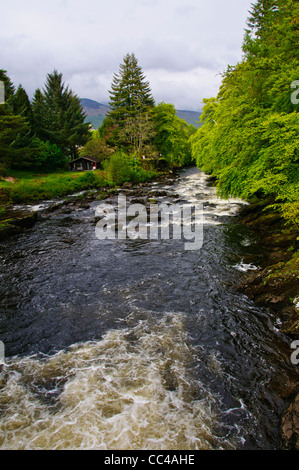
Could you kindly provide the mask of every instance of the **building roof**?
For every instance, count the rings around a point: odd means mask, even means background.
[[[79,157],[71,161],[70,163],[73,163],[77,161],[82,159],[90,161],[96,163],[100,161],[99,159],[95,157],[90,157],[82,156],[80,157]]]

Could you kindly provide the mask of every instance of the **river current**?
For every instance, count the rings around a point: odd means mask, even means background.
[[[196,168],[188,168],[168,182],[149,183],[148,187],[160,202],[203,204],[203,246],[197,250],[185,250],[183,240],[99,240],[95,234],[95,211],[99,202],[95,201],[84,208],[43,212],[33,229],[0,243],[0,340],[5,344],[5,365],[0,367],[0,449],[120,449],[124,450],[275,449],[279,447],[279,425],[281,412],[285,404],[283,396],[295,379],[295,372],[290,362],[290,342],[279,330],[279,320],[274,312],[257,306],[246,296],[237,292],[234,286],[248,271],[258,269],[263,253],[256,234],[242,224],[238,216],[244,202],[237,200],[220,200],[205,174]],[[130,199],[130,189],[119,192]],[[117,197],[107,202],[116,204]]]

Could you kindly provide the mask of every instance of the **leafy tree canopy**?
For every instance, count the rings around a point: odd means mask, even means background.
[[[191,138],[192,154],[199,167],[217,177],[218,181],[219,194],[226,196],[270,198],[286,219],[299,224],[299,156],[298,152],[299,140],[298,100],[291,99],[293,92],[291,88],[299,77],[298,43],[299,9],[298,1],[293,0],[258,0],[253,6],[248,22],[249,29],[246,31],[243,45],[244,59],[234,67],[229,67],[226,71],[217,97],[204,100],[204,107],[201,119],[204,124]]]

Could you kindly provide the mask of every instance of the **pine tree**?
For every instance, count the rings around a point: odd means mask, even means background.
[[[138,64],[138,61],[133,53],[125,55],[123,62],[120,66],[119,73],[114,75],[110,93],[110,112],[109,114],[118,125],[121,125],[127,118],[131,118],[143,113],[148,112],[155,104],[151,92],[149,82],[146,80],[141,68]]]
[[[35,151],[32,147],[32,140],[33,136],[32,129],[32,116],[31,105],[27,94],[23,87],[20,85],[17,90],[8,76],[6,71],[0,69],[0,80],[4,83],[5,97],[5,104],[0,105],[0,166],[3,168],[28,168],[32,163]]]
[[[101,129],[101,133],[106,139],[108,144],[114,147],[122,148],[126,148],[132,151],[141,151],[142,146],[150,137],[152,127],[149,116],[155,105],[151,92],[150,86],[143,73],[134,54],[132,53],[125,56],[122,63],[119,68],[119,73],[114,75],[110,92],[110,111],[107,115],[104,121]],[[146,129],[148,129],[148,135],[146,135]],[[142,139],[141,136],[141,127],[142,129]]]
[[[42,123],[44,122],[45,102],[45,100],[42,92],[39,88],[35,90],[34,96],[32,101],[33,121],[33,129],[35,133],[40,139],[45,140],[46,140],[46,137],[44,132],[43,131]]]
[[[25,90],[22,86],[23,85],[20,85],[15,93],[10,99],[9,103],[15,115],[19,115],[25,118],[32,127],[33,124],[33,116],[32,107],[28,96],[26,91]]]
[[[27,145],[28,135],[30,131],[30,127],[25,118],[19,115],[15,115],[7,104],[0,105],[0,166],[9,168],[11,167],[20,168],[25,167],[30,164],[31,152]]]
[[[257,3],[252,5],[252,9],[250,13],[250,16],[247,21],[247,24],[250,28],[259,37],[265,37],[272,28],[274,18],[279,9],[278,1],[274,0],[258,0]]]
[[[85,122],[86,115],[84,114],[80,99],[62,82],[62,74],[54,70],[53,73],[47,75],[47,78],[44,91],[36,90],[33,102],[33,106],[35,129],[38,137],[53,144],[56,144],[65,154],[74,158],[77,154],[77,147],[85,144],[89,137],[89,124]]]

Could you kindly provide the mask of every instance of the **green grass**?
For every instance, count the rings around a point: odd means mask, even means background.
[[[0,189],[5,200],[10,203],[27,203],[35,201],[57,198],[74,192],[107,186],[107,183],[102,172],[98,171],[94,172],[69,172],[46,174],[39,174],[31,172],[10,171],[8,176],[14,178],[14,182],[0,180]]]
[[[142,163],[135,156],[115,155],[111,158],[105,171],[100,171],[72,172],[68,171],[46,174],[42,174],[31,171],[25,171],[11,170],[7,171],[5,177],[0,178],[0,207],[9,204],[30,203],[45,200],[49,200],[85,190],[94,189],[99,189],[105,187],[112,187],[121,185],[125,182],[130,181],[134,183],[148,181],[156,175],[155,171],[146,170],[142,167]]]

